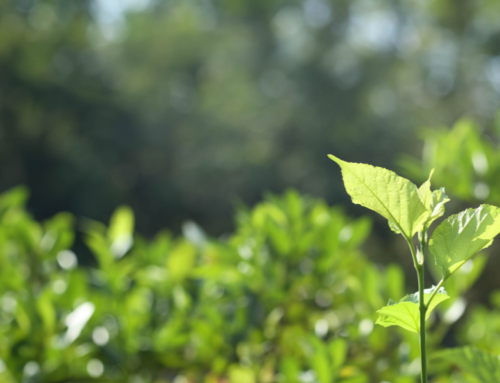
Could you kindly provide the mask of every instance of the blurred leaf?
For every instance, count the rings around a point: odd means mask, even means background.
[[[277,252],[281,255],[285,255],[289,253],[291,248],[291,241],[284,228],[279,226],[275,224],[270,224],[268,229],[269,231],[271,241],[275,248]]]
[[[347,242],[350,246],[354,247],[359,246],[363,242],[364,242],[369,235],[371,231],[372,225],[372,220],[368,217],[362,217],[344,227],[350,229],[350,237]]]
[[[337,375],[339,373],[341,368],[344,364],[347,357],[348,345],[344,339],[340,338],[333,340],[329,343],[328,348],[330,355],[331,360],[330,367]]]
[[[50,334],[54,331],[55,327],[56,319],[56,312],[53,305],[49,295],[45,293],[38,298],[36,302],[37,309],[43,322],[45,333]]]
[[[28,189],[24,186],[18,186],[0,194],[0,212],[8,208],[20,208],[24,207],[29,197],[29,193]]]
[[[256,383],[255,374],[251,368],[234,365],[229,368],[229,379],[230,383]]]
[[[378,271],[374,265],[368,264],[361,273],[361,277],[363,281],[363,285],[364,295],[367,302],[369,304],[374,308],[379,307],[385,303],[380,294],[380,277]]]
[[[386,268],[386,274],[385,278],[386,288],[388,295],[395,297],[403,295],[404,291],[404,275],[403,271],[399,265],[391,264]]]
[[[290,356],[282,358],[280,365],[280,373],[285,377],[287,382],[294,383],[298,383],[299,381],[300,367],[299,362],[297,359]]]
[[[65,322],[67,330],[64,336],[64,340],[67,346],[68,345],[75,341],[80,335],[83,329],[93,315],[95,311],[95,305],[91,302],[88,301],[81,304],[77,307],[66,317]]]
[[[115,210],[110,220],[110,224],[108,232],[108,238],[111,244],[111,250],[117,258],[121,258],[130,248],[133,242],[134,220],[134,214],[131,208],[127,206],[121,206]]]
[[[444,350],[433,354],[431,359],[444,359],[457,366],[471,376],[476,382],[485,383],[500,382],[500,363],[499,356],[494,354],[470,347],[463,347],[465,348],[460,348]]]
[[[177,282],[182,280],[188,276],[194,266],[195,262],[196,254],[196,250],[194,246],[190,243],[186,241],[180,241],[172,250],[166,262],[167,269],[169,274],[168,277]]]
[[[22,302],[18,302],[15,317],[19,327],[25,336],[28,335],[31,329],[31,322],[28,313],[21,303]]]
[[[332,371],[331,370],[328,357],[326,353],[322,352],[316,352],[311,358],[311,364],[315,372],[320,383],[331,383],[333,379]]]
[[[108,237],[112,243],[119,237],[124,235],[131,236],[133,232],[134,228],[134,214],[131,208],[127,206],[121,206],[116,209],[112,215],[110,220],[110,224],[108,233]]]
[[[92,232],[86,236],[85,242],[97,259],[101,268],[104,270],[108,270],[115,262],[115,258],[113,254],[110,250],[106,240],[100,233]]]

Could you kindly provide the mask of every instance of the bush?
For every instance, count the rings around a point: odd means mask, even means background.
[[[164,230],[150,241],[134,233],[134,214],[128,207],[118,207],[107,226],[91,220],[75,220],[70,214],[62,213],[43,223],[36,223],[24,209],[27,191],[19,187],[0,196],[0,349],[2,382],[57,382],[74,381],[246,383],[261,382],[368,382],[384,380],[399,383],[414,382],[416,354],[418,337],[374,326],[375,312],[391,298],[405,295],[404,272],[397,266],[379,267],[368,261],[360,250],[370,232],[370,220],[365,217],[354,219],[347,217],[340,209],[290,191],[282,196],[269,196],[253,209],[242,208],[237,212],[235,233],[227,238],[208,238],[194,222],[184,225],[184,236],[175,238]],[[95,259],[93,266],[82,266],[72,249],[76,223]],[[468,278],[457,278],[456,289],[465,289],[473,283],[484,263],[478,261],[468,268]],[[439,345],[441,333],[430,334],[431,344]]]

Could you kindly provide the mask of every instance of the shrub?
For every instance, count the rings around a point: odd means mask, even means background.
[[[25,210],[26,190],[17,187],[0,197],[0,376],[2,382],[75,382],[98,381],[157,383],[174,382],[239,383],[292,382],[356,382],[387,381],[405,383],[414,382],[417,339],[410,334],[374,327],[375,313],[389,298],[405,295],[404,275],[399,266],[380,267],[364,258],[362,247],[370,231],[370,220],[365,217],[351,219],[339,207],[329,208],[324,202],[288,192],[281,196],[270,195],[252,209],[240,208],[236,215],[236,229],[232,235],[217,239],[208,237],[193,222],[184,226],[184,235],[177,237],[163,230],[150,240],[134,233],[134,214],[128,207],[118,207],[107,226],[91,220],[78,220],[64,212],[43,223],[36,222]],[[76,236],[82,237],[95,258],[91,266],[83,265],[74,245]],[[464,290],[476,279],[483,264],[476,262],[455,287]],[[430,332],[430,341],[439,344],[439,333]]]

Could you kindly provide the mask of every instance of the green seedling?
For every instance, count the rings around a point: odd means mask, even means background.
[[[399,326],[409,331],[418,333],[420,338],[421,364],[421,382],[427,383],[427,367],[425,323],[433,309],[441,302],[449,298],[443,287],[444,282],[459,268],[481,250],[489,246],[496,235],[500,233],[500,208],[489,205],[482,205],[476,209],[469,209],[447,218],[434,230],[432,237],[428,240],[428,231],[433,221],[445,214],[445,204],[449,199],[443,189],[431,191],[432,170],[428,180],[418,188],[410,181],[386,169],[365,164],[345,162],[332,155],[328,156],[341,167],[345,187],[353,202],[375,211],[387,219],[391,229],[404,237],[409,246],[418,278],[418,292],[409,295],[396,302],[391,300],[387,306],[378,311],[380,315],[377,323],[383,326]],[[427,257],[427,249],[433,254],[436,264],[442,271],[442,278],[437,286],[425,290],[424,281],[424,263]],[[418,237],[418,244],[413,243],[416,233]]]

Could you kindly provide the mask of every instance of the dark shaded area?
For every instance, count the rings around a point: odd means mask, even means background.
[[[413,130],[424,124],[449,123],[466,112],[485,122],[491,119],[498,104],[498,66],[496,58],[498,26],[486,16],[498,7],[491,3],[412,2],[396,5],[386,2],[308,0],[255,2],[169,1],[119,3],[100,1],[41,1],[22,2],[0,1],[0,136],[0,185],[3,190],[24,182],[33,192],[29,207],[40,220],[63,210],[105,221],[117,204],[130,204],[137,213],[139,230],[149,235],[166,226],[178,231],[184,220],[195,220],[215,236],[232,230],[231,209],[238,200],[251,205],[267,190],[278,192],[293,186],[299,191],[326,198],[331,203],[348,202],[336,167],[325,156],[330,152],[350,161],[366,162],[393,168],[396,152],[419,153]]]

